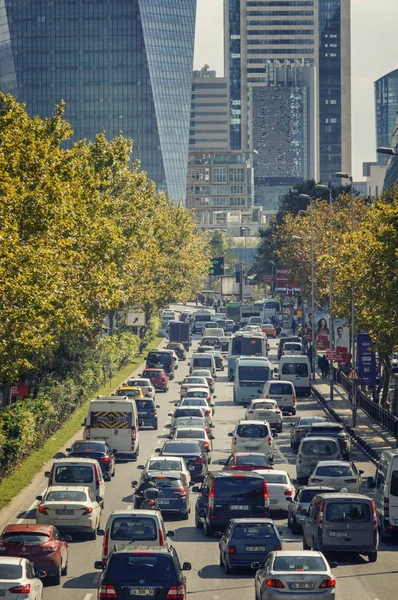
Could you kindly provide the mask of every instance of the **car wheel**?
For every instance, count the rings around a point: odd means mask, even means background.
[[[115,477],[115,463],[113,469],[113,470],[111,474],[111,477]]]
[[[189,510],[188,510],[184,513],[182,513],[182,520],[188,520],[189,518]]]
[[[293,518],[291,526],[293,535],[294,534],[300,534],[301,532],[301,526],[297,523],[296,519],[294,519]]]
[[[198,519],[197,518],[196,516],[195,519],[195,526],[197,529],[201,529],[203,527],[203,523]]]
[[[91,540],[96,540],[97,538],[97,529],[94,529],[91,533],[90,531],[89,538]]]
[[[311,550],[310,546],[306,543],[304,536],[303,538],[303,550]]]
[[[224,563],[224,570],[226,574],[230,574],[234,571],[233,570],[228,564],[226,560]]]
[[[379,552],[375,551],[368,554],[368,557],[369,563],[373,563],[377,561],[378,553]]]
[[[287,526],[290,530],[292,528],[292,524],[290,516],[290,512],[288,512],[287,525]]]
[[[205,522],[203,526],[204,528],[204,533],[205,537],[212,537],[213,535],[213,530],[211,526],[210,526]]]
[[[156,430],[158,430],[158,425],[157,421],[154,425],[153,429]]]

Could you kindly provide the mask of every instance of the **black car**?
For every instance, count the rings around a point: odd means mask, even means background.
[[[117,451],[112,449],[106,441],[102,440],[93,440],[91,441],[79,440],[74,442],[71,448],[67,448],[68,456],[73,457],[89,458],[97,460],[100,465],[105,481],[109,481],[115,474],[115,467],[116,461],[115,454]]]
[[[292,449],[297,450],[300,444],[300,442],[307,434],[312,425],[316,423],[326,422],[326,418],[319,416],[304,416],[297,418],[295,422],[291,424],[290,439],[290,445]]]
[[[240,471],[216,471],[207,473],[200,488],[195,486],[191,490],[199,492],[195,508],[195,524],[197,528],[203,527],[206,536],[210,536],[217,530],[225,530],[231,519],[244,518],[266,518],[270,517],[268,488],[264,478],[257,473]]]
[[[163,546],[145,546],[122,550],[114,550],[110,556],[105,569],[102,561],[96,561],[94,565],[96,569],[103,570],[99,583],[98,598],[112,598],[120,600],[154,597],[156,594],[156,600],[164,600],[172,598],[186,598],[186,579],[182,571],[191,569],[191,563],[183,563],[182,568],[175,548]]]
[[[161,513],[179,513],[181,518],[186,521],[189,517],[190,507],[190,489],[183,481],[181,472],[169,470],[171,471],[151,471],[151,480],[159,491],[159,496],[156,502]],[[139,497],[135,503],[135,508],[140,508],[141,503]],[[143,474],[140,481],[140,484],[145,481],[145,475]]]
[[[137,410],[140,426],[148,426],[153,427],[154,431],[158,429],[158,421],[157,408],[160,408],[160,406],[155,404],[154,400],[149,398],[144,399],[140,398],[139,399],[135,399]]]
[[[176,354],[179,360],[184,361],[186,360],[186,350],[183,344],[181,343],[171,342],[166,345],[166,349],[173,350]]]
[[[193,481],[201,481],[207,471],[209,461],[208,455],[211,449],[202,448],[201,444],[197,441],[179,440],[171,440],[166,442],[162,448],[157,448],[154,452],[159,452],[161,456],[179,456],[184,458]]]
[[[288,336],[280,339],[278,347],[278,351],[277,355],[279,361],[282,355],[284,344],[287,342],[298,342],[302,343],[302,338],[298,336]]]
[[[162,368],[171,380],[174,376],[175,365],[171,353],[168,349],[163,351],[152,351],[148,353],[146,360],[146,369],[157,368]]]
[[[336,439],[339,444],[343,460],[349,460],[351,447],[351,439],[349,435],[342,424],[333,422],[327,422],[323,423],[313,423],[308,432],[306,437],[330,437]]]

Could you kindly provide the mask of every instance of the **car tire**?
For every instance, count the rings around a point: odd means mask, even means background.
[[[291,414],[294,416],[296,415],[296,409],[292,410]]]
[[[205,537],[213,537],[213,530],[211,526],[210,526],[205,522],[203,526],[204,530],[204,533]]]
[[[97,538],[97,529],[94,529],[91,533],[90,531],[89,538],[91,540],[96,540]]]
[[[184,520],[188,520],[189,518],[189,510],[185,511],[187,512],[182,513],[182,515],[181,519]]]
[[[155,431],[158,430],[158,424],[156,421],[156,425],[155,423],[153,428]]]
[[[368,559],[369,563],[373,563],[377,561],[378,556],[378,552],[376,551],[368,554]]]
[[[67,556],[66,562],[63,569],[61,570],[61,574],[62,576],[66,576],[68,573],[68,558]]]
[[[199,521],[195,515],[195,526],[197,529],[201,529],[203,528],[203,524],[200,520]]]
[[[298,524],[295,518],[293,518],[291,525],[292,533],[295,534],[300,534],[301,532],[301,526],[299,525]]]
[[[306,542],[304,536],[303,538],[303,550],[311,550],[311,548]]]
[[[288,512],[287,525],[288,528],[291,529],[292,529],[292,522],[290,518],[290,512]]]

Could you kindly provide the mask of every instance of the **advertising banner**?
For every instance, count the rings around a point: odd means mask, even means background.
[[[311,310],[307,307],[305,307],[304,312],[304,325],[305,337],[306,341],[310,343],[312,340],[312,329],[313,321],[312,314]]]
[[[341,319],[334,319],[334,343],[336,354],[335,361],[341,363],[348,363],[350,360],[350,333],[349,329],[345,320]]]
[[[280,290],[284,290],[288,287],[289,283],[289,273],[288,269],[282,268],[276,268],[276,278],[275,289]]]
[[[357,334],[357,360],[359,380],[359,385],[374,385],[376,380],[376,361],[375,354],[372,348],[373,345],[369,334],[365,333]]]
[[[318,351],[324,351],[330,348],[330,339],[329,318],[328,314],[324,311],[317,311],[315,318],[315,333],[316,347]]]

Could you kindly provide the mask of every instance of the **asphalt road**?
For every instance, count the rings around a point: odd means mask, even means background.
[[[187,584],[188,596],[197,600],[239,600],[243,598],[254,598],[253,574],[248,573],[225,575],[218,563],[219,555],[217,538],[205,538],[203,532],[194,527],[194,506],[197,494],[192,493],[191,498],[192,509],[189,521],[179,521],[166,517],[166,528],[177,530],[173,542],[179,553],[181,561],[192,562],[192,571],[187,573]],[[365,558],[348,555],[336,557],[339,565],[334,571],[338,583],[337,600],[389,600],[396,598],[398,585],[397,551],[398,545],[380,544],[379,557],[377,563],[369,564]],[[140,444],[140,457],[136,463],[121,463],[117,465],[116,477],[106,485],[105,506],[102,517],[102,527],[110,510],[120,508],[126,508],[132,505],[130,480],[139,478],[141,472],[136,467],[143,464],[162,438],[167,437],[167,427],[162,432],[161,425],[169,422],[167,414],[173,410],[173,402],[179,398],[177,381],[181,381],[188,371],[187,363],[181,363],[167,394],[157,393],[156,402],[162,407],[158,409],[160,426],[157,432],[148,429],[141,431]],[[45,587],[44,600],[96,600],[99,573],[93,569],[94,561],[101,558],[101,536],[95,542],[76,537],[70,545],[69,572],[58,587]],[[215,439],[212,461],[230,455],[230,439],[227,435],[233,428],[236,421],[244,416],[244,408],[234,406],[232,402],[232,384],[228,382],[226,376],[219,374],[216,387]],[[289,430],[294,417],[285,417],[283,432],[278,436],[275,457],[277,468],[286,470],[295,478],[295,456],[290,449]],[[301,536],[293,536],[287,526],[286,519],[275,513],[274,519],[280,530],[284,531],[284,549],[302,549]],[[314,398],[306,398],[298,401],[298,414],[323,414]],[[374,474],[374,467],[359,450],[353,449],[352,458],[365,472],[364,477]],[[18,519],[28,522],[34,522],[35,511],[27,505],[26,512],[15,516],[14,522]],[[270,361],[276,362],[276,342],[271,340]],[[42,485],[37,494],[45,488],[46,482],[43,476]],[[212,464],[213,469],[222,468]]]

